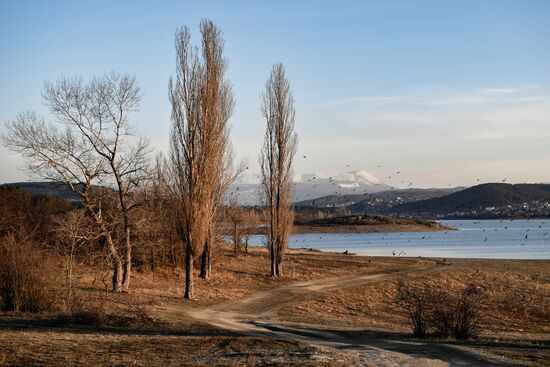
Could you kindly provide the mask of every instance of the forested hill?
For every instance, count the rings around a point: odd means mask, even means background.
[[[67,184],[58,182],[19,182],[17,183],[12,183],[0,185],[0,187],[5,186],[16,187],[32,196],[59,197],[64,199],[72,203],[80,202],[82,199],[76,194],[72,192],[69,188]]]
[[[440,197],[397,205],[390,208],[391,212],[403,214],[429,216],[476,216],[483,215],[492,216],[539,215],[545,216],[550,214],[550,184],[519,184],[489,183],[475,186],[464,190]]]

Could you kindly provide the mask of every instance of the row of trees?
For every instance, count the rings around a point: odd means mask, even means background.
[[[205,20],[200,23],[201,47],[192,46],[190,29],[183,27],[176,32],[176,72],[169,82],[169,97],[172,108],[171,115],[170,152],[168,161],[159,156],[154,164],[150,163],[151,150],[146,139],[137,133],[130,119],[130,114],[138,108],[141,98],[140,89],[134,77],[113,73],[86,82],[79,78],[63,78],[55,83],[45,83],[43,98],[56,123],[48,123],[34,112],[21,113],[12,121],[7,123],[7,132],[2,138],[4,145],[23,156],[31,175],[42,180],[61,182],[80,197],[85,213],[81,220],[92,223],[94,231],[86,236],[86,241],[96,241],[107,252],[112,269],[112,291],[127,291],[130,285],[135,232],[151,206],[168,212],[163,218],[173,218],[157,225],[156,231],[175,232],[182,244],[185,257],[185,298],[193,299],[193,263],[200,256],[202,278],[210,279],[212,252],[216,237],[215,224],[221,208],[227,204],[225,200],[227,190],[244,168],[243,164],[235,166],[229,134],[229,123],[235,104],[231,85],[226,77],[227,64],[222,33],[211,21]],[[271,276],[282,276],[282,264],[293,214],[290,207],[292,192],[292,164],[297,144],[294,123],[293,97],[282,64],[275,64],[262,95],[262,111],[267,127],[260,159],[268,247],[271,259]]]

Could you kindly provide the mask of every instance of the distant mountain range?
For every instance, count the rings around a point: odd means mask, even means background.
[[[14,186],[28,193],[33,196],[61,197],[72,203],[80,202],[82,198],[70,190],[67,184],[63,183],[53,182],[16,182],[18,183],[1,184],[0,186]]]
[[[419,189],[393,190],[364,195],[332,195],[296,203],[296,208],[340,208],[350,212],[366,214],[392,214],[428,218],[490,218],[513,217],[550,216],[550,184],[518,184],[488,183],[466,188],[440,189]]]
[[[515,217],[550,217],[550,184],[521,184],[487,183],[468,188],[422,189],[391,189],[368,176],[362,170],[344,175],[325,176],[320,174],[314,175],[303,175],[295,185],[297,194],[307,197],[317,195],[322,196],[295,202],[297,213],[324,210],[329,212],[367,214],[396,214],[405,216],[427,218],[492,218]],[[81,200],[77,195],[71,192],[65,184],[49,182],[20,182],[5,185],[16,186],[32,195],[53,196],[61,197],[73,203]],[[233,186],[230,195],[237,195],[242,205],[257,205],[259,201],[259,184],[242,182]],[[328,195],[321,195],[328,191]]]
[[[385,184],[368,172],[364,170],[341,173],[318,173],[304,174],[295,178],[294,187],[294,196],[296,202],[323,197],[329,195],[348,195],[381,192],[392,188]],[[260,202],[260,193],[259,176],[243,175],[235,184],[230,187],[228,195],[237,197],[239,202],[244,205],[258,205]]]
[[[391,208],[392,212],[416,216],[443,217],[497,217],[520,216],[550,216],[550,184],[519,184],[489,183],[475,186],[447,195],[419,201],[400,204]]]
[[[465,188],[450,188],[440,189],[436,188],[426,189],[421,189],[412,188],[408,189],[392,189],[379,192],[345,195],[330,195],[314,199],[297,202],[295,205],[299,207],[311,206],[329,208],[329,207],[342,208],[346,208],[350,211],[358,213],[383,213],[395,205],[439,197],[464,189]]]

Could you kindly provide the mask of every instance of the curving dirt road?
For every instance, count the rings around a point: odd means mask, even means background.
[[[274,318],[275,313],[279,308],[298,301],[309,294],[356,286],[374,282],[396,279],[401,276],[409,274],[426,274],[440,269],[435,265],[414,266],[398,272],[341,277],[289,284],[266,291],[259,292],[238,301],[219,305],[208,309],[197,309],[188,312],[193,318],[220,328],[252,336],[265,336],[280,339],[305,341],[312,345],[322,348],[330,348],[348,354],[355,365],[360,366],[501,366],[514,366],[514,365],[491,360],[486,357],[458,347],[444,344],[424,343],[401,340],[393,340],[366,336],[358,338],[346,337],[343,333],[307,328],[291,327],[282,323],[278,323]]]

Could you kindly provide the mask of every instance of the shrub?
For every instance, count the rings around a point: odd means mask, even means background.
[[[436,336],[444,338],[448,338],[454,334],[456,319],[456,314],[454,305],[456,300],[450,295],[439,291],[439,296],[433,301],[436,301],[433,306],[430,317],[430,322]]]
[[[397,291],[395,301],[398,307],[406,312],[414,336],[421,338],[425,337],[428,331],[430,324],[430,310],[433,300],[433,290],[427,283],[419,284],[413,284],[400,279],[397,285]]]
[[[459,340],[463,340],[478,337],[480,329],[480,323],[482,319],[484,306],[483,301],[483,288],[472,284],[467,286],[459,292],[445,292],[440,288],[426,282],[422,283],[412,283],[399,279],[397,286],[397,292],[395,298],[395,302],[406,314],[415,337],[423,338],[431,331],[437,336],[446,338],[451,336]]]
[[[463,340],[478,337],[480,329],[480,324],[483,314],[483,290],[481,287],[471,284],[466,287],[461,293],[456,303],[454,316],[455,322],[453,335],[456,339]]]
[[[54,306],[55,296],[54,288],[55,284],[53,267],[47,258],[28,240],[17,240],[12,234],[0,239],[0,310],[7,311],[19,311],[37,313],[51,310]]]

